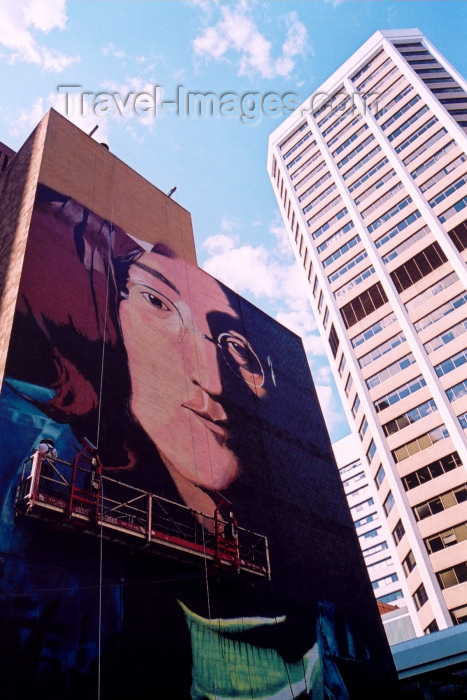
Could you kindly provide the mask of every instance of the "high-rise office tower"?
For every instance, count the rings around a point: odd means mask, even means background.
[[[375,482],[411,596],[408,602],[417,635],[467,621],[467,268],[467,83],[420,32],[412,29],[377,32],[270,136],[268,169],[297,260],[309,283],[309,294],[353,432],[360,436],[369,472]]]

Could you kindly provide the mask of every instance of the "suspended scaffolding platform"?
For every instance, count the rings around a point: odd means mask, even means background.
[[[89,442],[69,463],[60,459],[51,460],[37,451],[24,462],[15,500],[15,516],[28,516],[46,521],[62,529],[83,532],[128,546],[140,548],[158,555],[192,563],[198,560],[205,560],[211,570],[222,570],[239,575],[249,575],[270,578],[270,569],[267,537],[232,524],[221,517],[219,507],[213,517],[164,498],[102,475],[102,467],[94,447]]]

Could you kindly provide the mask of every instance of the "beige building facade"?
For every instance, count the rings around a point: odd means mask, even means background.
[[[417,636],[467,621],[467,204],[467,82],[417,29],[378,31],[269,137],[268,171],[299,267],[309,283],[309,295],[353,434],[359,436],[368,473],[374,481],[408,591],[407,604]]]

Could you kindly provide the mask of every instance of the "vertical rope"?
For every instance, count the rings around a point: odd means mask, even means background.
[[[97,422],[96,443],[97,450],[99,449],[100,431],[102,412],[102,404],[104,373],[105,355],[105,349],[107,330],[109,296],[112,240],[114,209],[114,189],[112,186],[112,194],[111,213],[109,225],[109,238],[106,283],[106,296],[104,310],[104,324],[102,336],[102,346],[100,379]],[[98,654],[97,677],[97,700],[101,700],[101,675],[102,671],[101,666],[102,638],[103,602],[103,485],[102,478],[99,485],[100,503],[99,553],[99,583],[98,606]],[[114,182],[115,170],[115,158],[113,158],[113,165],[112,182]]]

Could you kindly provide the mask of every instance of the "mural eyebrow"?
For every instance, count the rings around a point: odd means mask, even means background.
[[[180,295],[180,292],[176,286],[167,278],[160,272],[138,261],[134,263],[135,266],[140,268],[160,280],[178,294]]]

